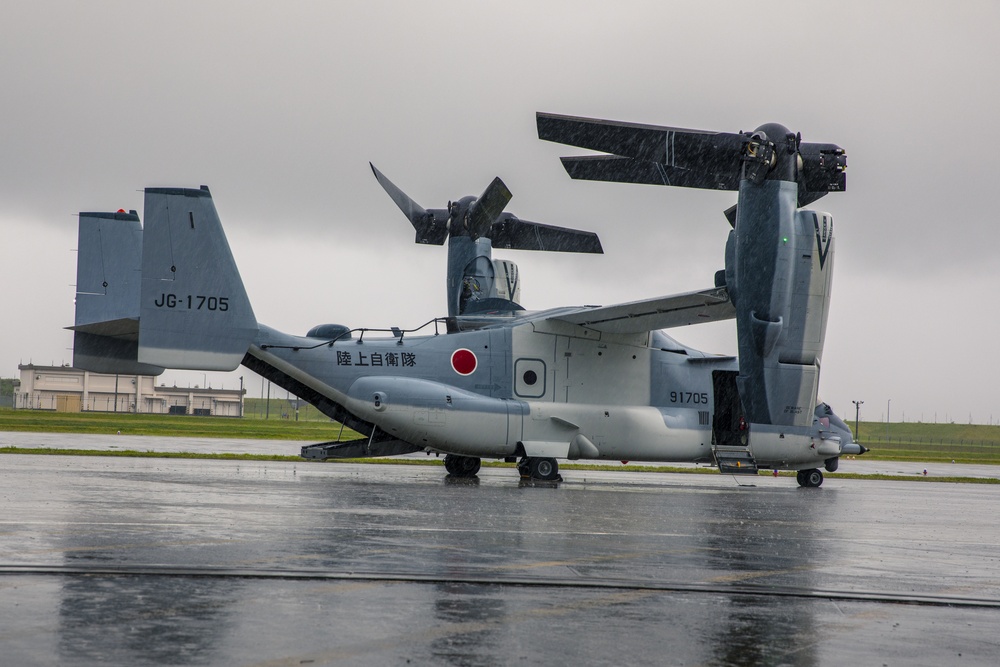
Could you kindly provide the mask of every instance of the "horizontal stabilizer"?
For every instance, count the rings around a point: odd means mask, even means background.
[[[164,372],[164,367],[138,362],[138,343],[139,325],[138,318],[124,318],[115,320],[78,325],[69,328],[74,331],[73,355],[73,367],[97,373],[158,376]]]
[[[203,185],[202,189],[150,188],[145,190],[145,227],[143,235],[142,274],[139,344],[139,361],[176,369],[232,371],[239,365],[257,332],[257,324],[209,190]]]
[[[602,254],[604,250],[596,233],[570,229],[521,220],[512,214],[504,212],[493,225],[488,235],[494,248],[564,252],[570,252]]]
[[[138,318],[121,318],[121,319],[78,325],[67,328],[78,333],[84,333],[101,336],[128,338],[138,341],[139,325]]]
[[[705,290],[616,305],[594,308],[557,316],[553,319],[575,324],[607,333],[639,333],[694,324],[727,320],[735,318],[735,309],[724,286]]]
[[[165,371],[164,367],[138,362],[138,322],[134,320],[136,333],[125,336],[116,336],[98,335],[80,331],[74,331],[74,347],[73,366],[77,368],[97,373],[135,375],[159,375]]]

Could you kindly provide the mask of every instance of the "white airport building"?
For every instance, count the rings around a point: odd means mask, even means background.
[[[19,364],[20,384],[14,395],[14,408],[68,412],[129,412],[149,414],[182,414],[239,417],[243,415],[244,390],[156,385],[154,376],[94,373],[69,366],[40,366],[32,364]]]

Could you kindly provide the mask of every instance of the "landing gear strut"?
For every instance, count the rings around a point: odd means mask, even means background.
[[[815,488],[820,486],[823,482],[823,473],[818,469],[809,469],[807,470],[801,470],[797,472],[797,481],[800,486],[808,488]]]
[[[558,473],[558,464],[555,458],[535,457],[523,457],[516,466],[521,477],[545,481],[555,481],[561,479]]]
[[[444,461],[445,467],[448,473],[453,476],[463,478],[475,477],[481,466],[481,459],[477,457],[472,457],[449,454],[447,454]]]

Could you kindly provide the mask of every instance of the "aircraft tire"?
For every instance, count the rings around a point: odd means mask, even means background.
[[[481,467],[481,459],[477,457],[470,457],[449,454],[445,456],[445,468],[449,474],[456,477],[467,478],[476,476]]]
[[[545,481],[552,481],[559,478],[557,461],[553,458],[541,457],[529,457],[530,474],[532,478]]]
[[[823,473],[818,469],[809,469],[807,470],[802,470],[797,472],[797,480],[800,486],[807,488],[816,488],[822,485],[823,481]]]

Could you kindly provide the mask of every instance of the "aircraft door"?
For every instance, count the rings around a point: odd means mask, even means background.
[[[713,435],[716,446],[746,446],[740,440],[740,421],[743,416],[743,412],[736,381],[739,371],[725,371],[715,370],[712,374],[714,402]]]

